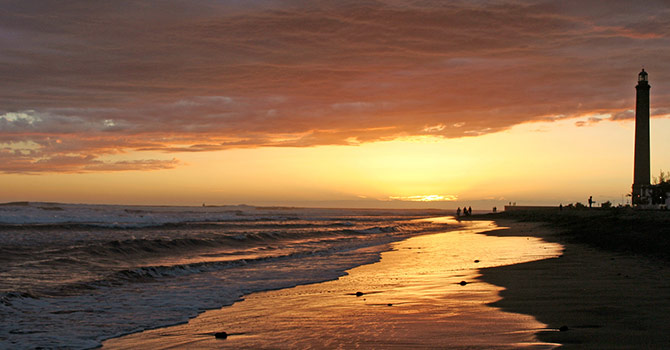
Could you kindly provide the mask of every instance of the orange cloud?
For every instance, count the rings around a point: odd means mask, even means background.
[[[612,120],[621,120],[633,104],[635,75],[643,63],[650,73],[654,108],[669,109],[670,73],[663,68],[670,57],[670,12],[661,2],[635,6],[628,1],[590,2],[503,1],[492,5],[469,2],[429,3],[394,1],[272,2],[167,1],[158,6],[143,0],[93,5],[85,1],[40,4],[11,0],[0,15],[0,79],[0,147],[4,147],[0,172],[103,171],[114,169],[153,169],[177,165],[170,161],[136,159],[137,163],[112,165],[101,160],[105,155],[150,150],[168,153],[209,151],[240,147],[340,145],[425,135],[452,138],[494,133],[525,122],[594,114],[613,114]]]

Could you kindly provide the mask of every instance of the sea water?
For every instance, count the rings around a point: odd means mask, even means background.
[[[104,339],[139,331],[184,322],[205,310],[230,305],[249,293],[329,280],[342,276],[347,269],[377,261],[380,253],[388,248],[388,243],[414,235],[445,230],[447,224],[417,219],[445,214],[440,211],[311,209],[239,206],[177,207],[104,205],[84,205],[22,202],[0,205],[0,348],[89,348],[98,346]]]

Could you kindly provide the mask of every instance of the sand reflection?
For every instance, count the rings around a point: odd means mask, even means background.
[[[249,295],[245,301],[217,310],[208,311],[186,324],[144,332],[104,343],[105,347],[198,348],[418,348],[530,348],[545,349],[554,348],[555,344],[539,343],[534,332],[546,326],[530,316],[504,312],[486,305],[499,299],[498,293],[502,288],[479,281],[478,268],[499,266],[555,257],[561,254],[562,246],[531,237],[502,237],[477,234],[484,231],[503,229],[488,221],[465,222],[463,229],[442,233],[419,236],[392,244],[393,250],[383,253],[380,262],[355,268],[338,280]],[[230,335],[226,340],[214,339],[212,333],[226,330]]]

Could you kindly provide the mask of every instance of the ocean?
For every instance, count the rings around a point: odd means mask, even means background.
[[[94,348],[106,339],[143,330],[181,323],[207,310],[233,304],[247,294],[336,279],[353,267],[378,261],[381,252],[387,250],[390,243],[409,237],[449,229],[444,220],[435,222],[420,219],[445,215],[443,210],[387,210],[321,209],[239,206],[218,206],[196,207],[98,205],[21,202],[0,205],[0,348]]]

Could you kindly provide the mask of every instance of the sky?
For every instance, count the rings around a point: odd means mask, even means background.
[[[598,202],[624,203],[632,184],[635,86],[641,67],[648,71],[651,88],[651,175],[669,170],[670,90],[670,6],[666,1],[475,1],[330,1],[182,0],[56,1],[4,0],[0,8],[0,201],[43,201],[95,203],[199,205],[203,203],[343,207],[422,207],[453,208],[464,205],[485,209],[510,203],[534,205],[583,202],[591,195]]]

